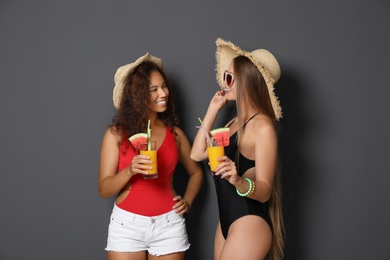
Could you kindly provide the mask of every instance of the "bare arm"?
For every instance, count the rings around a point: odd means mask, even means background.
[[[185,135],[182,130],[176,127],[175,130],[179,147],[179,159],[181,163],[189,174],[189,178],[187,186],[185,193],[183,197],[184,202],[183,201],[179,201],[174,207],[179,214],[182,214],[188,211],[189,207],[191,206],[199,191],[203,181],[203,173],[201,168],[198,163],[192,160],[189,155],[190,153],[191,147],[190,143]],[[180,200],[181,196],[177,196],[175,200]],[[182,203],[186,203],[189,206],[187,207]]]
[[[143,165],[136,164],[137,167],[132,167],[132,164],[131,164],[120,172],[117,172],[118,167],[119,149],[119,145],[121,138],[121,136],[110,128],[105,132],[102,142],[100,157],[100,162],[98,182],[98,189],[100,197],[107,198],[116,195],[128,182],[135,174],[139,173],[148,174],[142,170]],[[144,155],[137,155],[137,161],[141,163],[144,162],[149,162]]]
[[[201,161],[207,159],[207,149],[205,140],[206,138],[205,134],[205,130],[209,133],[212,128],[217,116],[220,109],[225,106],[226,102],[226,97],[221,95],[219,90],[213,97],[211,101],[205,116],[203,120],[203,129],[199,129],[195,137],[190,156],[193,160],[197,161]]]

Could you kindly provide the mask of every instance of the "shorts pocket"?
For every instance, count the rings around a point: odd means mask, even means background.
[[[187,235],[185,222],[185,218],[184,217],[180,215],[175,214],[170,216],[167,222],[167,226],[170,233],[177,235],[175,236],[180,236]]]
[[[145,230],[141,227],[143,226],[135,225],[132,221],[121,218],[114,215],[110,217],[110,222],[108,232],[110,237],[114,239],[120,239],[118,238],[133,240],[140,241],[138,240],[143,240],[145,237]]]

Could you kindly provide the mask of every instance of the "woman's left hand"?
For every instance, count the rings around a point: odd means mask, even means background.
[[[237,169],[235,163],[230,159],[226,156],[224,156],[217,159],[222,162],[216,169],[215,175],[220,175],[222,179],[226,179],[228,181],[233,185],[237,185],[240,180],[241,177],[237,175]]]
[[[189,211],[189,206],[187,202],[179,195],[180,196],[176,196],[173,200],[178,202],[173,206],[173,208],[178,215],[182,215],[187,212]]]

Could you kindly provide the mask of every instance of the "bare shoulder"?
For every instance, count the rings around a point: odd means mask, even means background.
[[[175,134],[175,138],[179,140],[183,140],[181,139],[186,138],[186,136],[182,129],[178,127],[173,127],[173,133]]]
[[[248,128],[249,128],[251,133],[254,135],[258,137],[265,137],[276,136],[276,132],[275,127],[271,119],[268,117],[264,115],[260,115],[258,116],[257,116],[251,120],[251,124],[248,124]]]
[[[189,141],[186,135],[183,130],[178,127],[174,127],[173,129],[175,136],[176,141],[179,146],[180,147],[184,146],[188,146],[189,145]]]
[[[122,138],[122,131],[115,127],[108,127],[106,130],[106,131],[103,138],[104,140],[112,142],[120,143]]]

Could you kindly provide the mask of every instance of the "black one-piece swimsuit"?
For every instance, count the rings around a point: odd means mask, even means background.
[[[248,215],[255,215],[264,219],[272,227],[267,211],[267,205],[256,200],[251,199],[247,197],[242,197],[237,194],[236,188],[225,179],[223,179],[219,176],[214,176],[216,190],[218,202],[220,223],[223,235],[225,239],[227,238],[230,225],[239,218]],[[248,159],[238,152],[236,133],[234,133],[230,138],[230,142],[229,146],[225,147],[225,155],[235,162],[238,167],[238,175],[241,176],[249,169],[255,166],[255,161]],[[238,153],[239,164],[236,160],[236,153]],[[252,117],[244,125],[244,126],[254,117]]]

